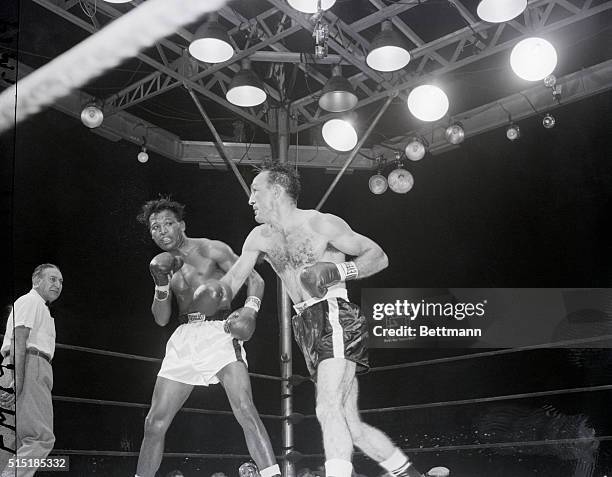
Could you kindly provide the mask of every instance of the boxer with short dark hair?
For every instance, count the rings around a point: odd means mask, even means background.
[[[345,281],[370,276],[387,267],[388,258],[379,245],[370,239],[353,231],[346,222],[337,216],[298,208],[297,203],[300,189],[299,178],[293,167],[276,164],[264,167],[252,182],[249,203],[253,208],[256,221],[261,224],[253,229],[245,241],[240,258],[222,280],[228,284],[234,293],[244,283],[262,254],[282,280],[297,313],[292,320],[295,338],[303,352],[309,371],[316,379],[316,414],[321,426],[326,460],[326,477],[351,477],[352,469],[351,457],[354,445],[376,461],[388,472],[397,477],[423,477],[402,452],[385,434],[362,421],[357,407],[358,387],[356,373],[368,370],[367,337],[367,323],[358,306],[349,302]],[[350,261],[346,261],[346,255],[356,257]]]
[[[150,269],[155,288],[151,310],[156,323],[163,327],[169,322],[172,312],[172,297],[177,301],[180,324],[167,343],[165,356],[154,388],[151,407],[145,421],[144,435],[138,460],[137,477],[153,477],[160,466],[167,429],[195,386],[222,383],[235,416],[243,429],[249,453],[261,470],[262,477],[272,477],[280,473],[267,432],[255,408],[246,363],[246,356],[242,343],[250,338],[255,329],[255,321],[264,289],[264,282],[254,270],[248,277],[247,298],[244,306],[229,314],[233,294],[228,285],[218,280],[235,262],[237,257],[228,245],[220,241],[201,238],[190,238],[185,235],[184,206],[167,198],[162,198],[145,204],[138,218],[147,227],[155,244],[163,251],[151,260]]]

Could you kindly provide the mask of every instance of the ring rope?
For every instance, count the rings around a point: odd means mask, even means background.
[[[361,410],[360,413],[364,414],[369,413],[391,412],[452,406],[471,404],[478,403],[494,402],[506,400],[522,399],[547,396],[591,392],[608,391],[612,390],[612,385],[597,386],[574,388],[560,389],[544,391],[487,397],[476,398],[428,403],[398,406],[382,408]],[[315,414],[304,415],[304,418],[311,418],[316,417]]]
[[[499,448],[530,447],[552,445],[562,445],[581,444],[593,442],[601,442],[612,441],[612,436],[607,435],[582,438],[576,438],[556,439],[533,441],[517,441],[490,443],[442,446],[407,448],[400,449],[406,453],[421,453],[466,450],[494,449]],[[302,454],[300,458],[316,458],[325,457],[324,454]],[[364,456],[364,452],[357,451],[353,454]]]
[[[129,451],[108,451],[80,449],[54,449],[51,454],[54,455],[77,455],[100,456],[123,457],[135,457],[139,456],[139,452]],[[173,453],[163,453],[163,457],[194,458],[221,458],[244,459],[249,459],[252,457],[248,454],[227,454],[187,453],[189,452],[181,453],[175,452]]]
[[[516,353],[516,352],[534,350],[546,348],[565,347],[569,345],[585,344],[612,339],[612,334],[595,337],[567,340],[550,343],[531,345],[507,349],[483,352],[426,360],[370,368],[369,372],[386,371],[432,364],[438,364],[500,355]]]
[[[148,362],[161,362],[161,358],[156,358],[124,353],[105,350],[65,344],[57,343],[56,348],[69,350],[83,352],[100,355],[122,358],[131,359]],[[249,376],[258,378],[280,381],[284,379],[280,377],[258,373],[253,373],[249,372]]]
[[[12,128],[14,124],[39,111],[45,106],[64,96],[74,89],[97,77],[105,71],[117,65],[123,60],[133,57],[141,50],[154,44],[156,40],[174,34],[178,28],[193,22],[205,13],[217,10],[225,4],[227,0],[148,0],[112,22],[99,31],[21,80],[0,94],[0,132]]]
[[[134,408],[149,409],[151,404],[146,404],[129,402],[106,400],[87,398],[74,397],[68,396],[54,395],[52,397],[53,401],[100,405]],[[211,410],[182,407],[179,412],[184,412],[204,414],[215,415],[225,415],[234,416],[233,411],[217,410]],[[275,419],[282,419],[283,416],[263,414],[259,414],[260,418]]]
[[[560,445],[583,444],[594,442],[601,442],[612,441],[612,436],[607,435],[584,438],[577,438],[557,439],[533,441],[518,441],[491,443],[458,445],[409,448],[402,448],[402,451],[408,453],[421,453],[466,450],[474,450],[504,448],[545,446],[550,445]],[[54,449],[51,454],[54,455],[79,455],[100,456],[123,457],[137,457],[140,453],[128,451],[111,451],[76,449]],[[164,453],[163,457],[186,458],[214,458],[249,459],[251,455],[245,454],[217,454],[195,453],[184,452],[182,453],[174,452],[176,453]],[[300,458],[319,458],[324,457],[324,454],[301,454]],[[356,455],[364,455],[363,452],[355,452]],[[278,455],[277,458],[281,459],[286,456]]]

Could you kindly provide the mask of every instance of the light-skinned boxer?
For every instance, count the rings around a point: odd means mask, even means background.
[[[252,230],[245,241],[240,258],[222,280],[235,292],[251,274],[258,259],[262,256],[270,264],[282,281],[293,303],[297,314],[292,319],[294,335],[303,353],[309,370],[316,380],[316,414],[322,429],[326,477],[350,477],[352,472],[351,456],[355,445],[394,476],[411,477],[423,477],[406,456],[384,433],[362,421],[358,411],[358,385],[356,374],[368,370],[367,324],[358,306],[348,300],[345,281],[371,276],[388,266],[388,258],[379,245],[372,240],[352,230],[346,222],[337,216],[298,208],[297,203],[300,190],[299,176],[293,167],[274,163],[266,167],[253,179],[249,201],[259,225]],[[347,255],[355,258],[347,262]]]

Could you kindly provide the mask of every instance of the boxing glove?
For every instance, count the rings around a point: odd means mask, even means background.
[[[177,271],[183,266],[183,262],[182,258],[173,256],[173,255],[167,252],[163,252],[154,257],[150,263],[150,272],[156,285],[159,286],[165,286],[169,284],[169,280],[172,274]]]
[[[327,292],[328,287],[341,281],[351,278],[357,278],[357,268],[353,262],[346,262],[338,264],[330,262],[318,262],[303,269],[300,274],[300,280],[304,289],[313,297],[318,298],[324,297]]]
[[[224,329],[226,333],[231,334],[233,338],[243,341],[248,341],[252,336],[255,330],[256,324],[256,317],[257,313],[253,308],[247,307],[242,307],[230,314],[230,315],[226,320],[224,324]]]
[[[201,313],[206,316],[214,316],[219,310],[229,308],[232,298],[232,292],[228,285],[215,279],[207,280],[195,290],[192,303],[190,309]]]

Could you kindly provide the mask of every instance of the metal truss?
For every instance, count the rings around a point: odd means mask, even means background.
[[[418,46],[411,51],[412,58],[409,70],[409,79],[401,81],[391,87],[379,87],[377,91],[359,100],[355,110],[385,98],[390,94],[411,88],[429,77],[442,75],[508,49],[521,39],[527,37],[533,32],[544,34],[567,26],[612,8],[612,1],[607,1],[594,6],[592,0],[581,0],[581,6],[577,6],[565,0],[534,0],[529,3],[528,8],[522,17],[506,23],[494,24],[479,22],[425,44]],[[315,103],[317,95],[310,95],[296,101],[291,105],[303,115],[303,119],[293,130],[297,132],[309,129],[333,117],[333,114],[322,114]],[[413,5],[396,5],[385,8],[359,21],[356,29],[370,27],[373,20],[367,21],[372,17],[378,18],[391,13],[395,15]],[[281,0],[268,0],[275,3]]]
[[[557,79],[557,86],[561,91],[561,101],[555,102],[549,89],[540,84],[524,91],[459,114],[468,139],[508,123],[508,112],[515,121],[560,107],[612,89],[612,59],[592,67]],[[141,146],[143,133],[147,130],[147,146],[150,150],[180,163],[198,164],[202,168],[223,169],[227,167],[214,142],[200,141],[186,141],[125,111],[120,111],[110,117],[106,117],[102,126],[90,131],[113,141],[124,139]],[[321,168],[331,171],[339,171],[348,154],[341,154],[322,146],[299,145],[289,147],[288,160],[307,168]],[[258,165],[273,154],[269,144],[223,143],[229,159],[240,165]],[[372,170],[375,166],[373,158],[388,151],[402,150],[407,138],[399,136],[371,149],[361,149],[351,164],[349,170]],[[53,104],[53,108],[79,119],[84,102],[94,98],[81,91],[75,91]],[[26,65],[10,61],[5,65],[0,65],[0,86],[7,87],[17,79],[16,72],[22,77],[33,70]],[[448,144],[444,138],[444,128],[439,127],[426,133],[434,135],[430,140],[430,152],[438,154],[455,147]],[[419,134],[424,135],[426,131],[411,131],[411,135]]]
[[[289,51],[282,41],[302,30],[312,31],[313,25],[310,17],[294,10],[283,0],[267,0],[271,8],[252,18],[246,18],[230,7],[223,7],[218,14],[233,26],[229,31],[236,53],[229,61],[215,65],[202,64],[190,57],[186,49],[194,34],[182,28],[172,39],[161,39],[155,47],[137,57],[154,71],[105,99],[106,123],[116,116],[123,118],[116,127],[131,124],[122,113],[126,109],[182,86],[215,103],[268,132],[276,132],[275,122],[267,117],[265,106],[247,109],[238,107],[226,101],[224,93],[242,58],[279,64],[292,63],[320,87],[325,84],[330,76],[321,65],[337,64],[350,65],[359,71],[348,78],[356,89],[359,99],[356,110],[396,94],[405,95],[407,90],[433,77],[441,76],[508,49],[521,39],[534,33],[543,35],[612,9],[612,0],[530,0],[524,14],[508,23],[494,24],[478,21],[459,0],[449,0],[466,26],[427,43],[400,18],[400,14],[426,1],[387,4],[381,0],[368,0],[377,10],[349,25],[330,11],[324,12],[323,19],[330,27],[329,56],[322,60],[313,60],[311,56]],[[362,32],[378,24],[388,18],[411,46],[411,63],[401,71],[391,74],[374,71],[366,65],[365,58],[370,46]],[[79,0],[31,0],[90,33],[122,14],[110,4],[97,0],[97,15],[93,25],[77,15]],[[292,116],[291,132],[296,133],[310,129],[335,116],[319,109],[318,102],[319,90],[293,101],[288,105]],[[183,141],[181,147],[167,144],[158,148],[160,153],[177,160],[192,161],[182,154],[184,150],[193,151],[193,144]],[[281,104],[287,104],[286,92],[267,83],[266,88],[271,98]],[[382,146],[395,148],[405,139],[404,135],[387,142]],[[321,168],[320,153],[314,163]],[[131,136],[124,131],[118,135],[125,138]],[[137,4],[144,0],[133,0]]]

